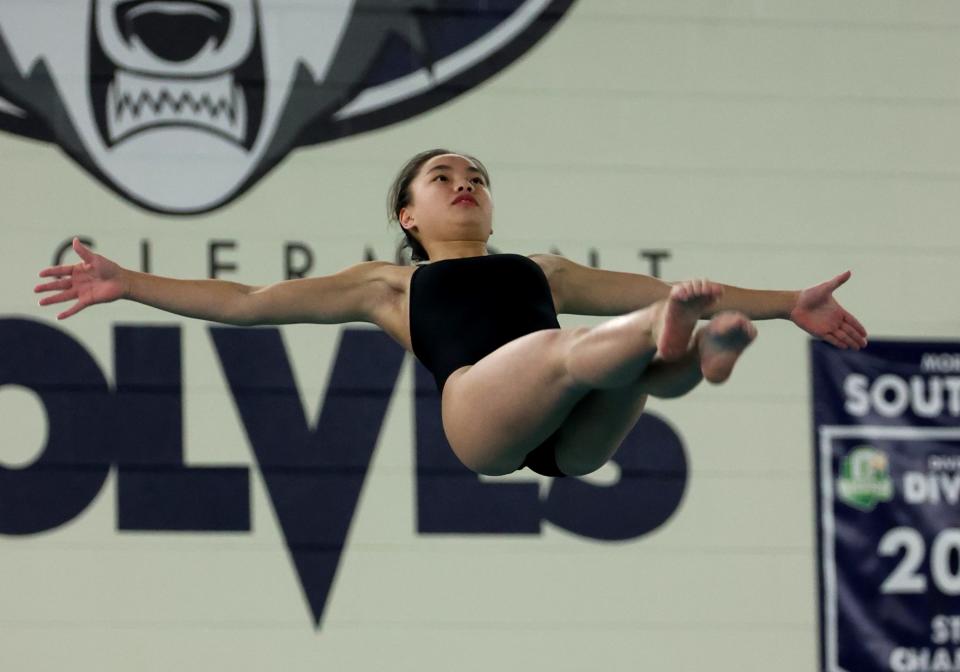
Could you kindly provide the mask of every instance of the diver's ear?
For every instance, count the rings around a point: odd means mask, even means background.
[[[398,215],[398,219],[400,223],[402,228],[406,230],[412,228],[414,220],[413,214],[411,212],[407,207],[402,207]]]

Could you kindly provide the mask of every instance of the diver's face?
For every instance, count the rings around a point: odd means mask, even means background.
[[[434,157],[424,164],[410,186],[411,203],[400,211],[400,222],[404,228],[416,232],[421,241],[440,240],[475,240],[485,242],[491,233],[493,204],[483,172],[467,158],[453,153]]]

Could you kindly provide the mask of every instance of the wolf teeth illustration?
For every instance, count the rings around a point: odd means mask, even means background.
[[[106,113],[98,115],[99,126],[105,141],[111,146],[136,132],[165,124],[193,125],[224,136],[249,149],[256,130],[248,133],[246,119],[247,104],[242,88],[234,83],[231,76],[223,75],[203,81],[185,80],[181,82],[167,80],[162,82],[128,73],[119,73],[107,88],[106,103],[95,108]]]
[[[0,130],[56,143],[92,175],[129,201],[152,211],[185,215],[211,211],[237,198],[298,146],[316,144],[398,122],[441,104],[487,79],[529,49],[552,28],[574,0],[327,0],[313,5],[263,0],[80,0],[70,3],[0,3]]]

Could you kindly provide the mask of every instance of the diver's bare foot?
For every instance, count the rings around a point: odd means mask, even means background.
[[[733,311],[725,311],[714,316],[707,326],[698,332],[701,369],[705,379],[713,383],[723,383],[730,375],[736,361],[745,348],[755,339],[757,332],[755,327],[746,315]]]
[[[675,284],[672,288],[669,296],[663,305],[658,327],[659,331],[656,335],[658,354],[665,361],[674,361],[683,357],[688,351],[693,331],[702,314],[718,300],[722,293],[722,285],[705,280],[692,280]]]

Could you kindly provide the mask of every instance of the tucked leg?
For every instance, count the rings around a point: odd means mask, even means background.
[[[639,419],[648,397],[675,398],[688,393],[706,377],[713,382],[721,382],[727,379],[738,356],[755,337],[756,331],[749,319],[739,313],[725,312],[714,317],[707,326],[699,328],[683,356],[670,362],[655,358],[634,382],[621,388],[591,391],[572,410],[558,432],[555,448],[557,466],[564,474],[583,475],[597,470],[610,459]]]

